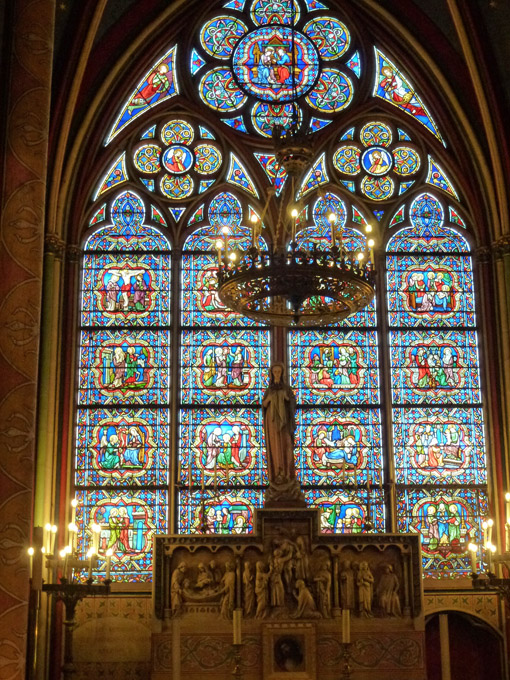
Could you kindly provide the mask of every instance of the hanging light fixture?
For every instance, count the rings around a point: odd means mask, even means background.
[[[366,307],[374,297],[375,272],[369,250],[375,243],[369,239],[365,250],[348,252],[345,246],[339,216],[332,210],[328,216],[331,232],[331,245],[326,248],[312,244],[308,248],[296,238],[296,231],[302,207],[296,197],[296,188],[305,172],[310,170],[315,154],[310,134],[300,132],[300,121],[295,83],[296,63],[296,49],[292,38],[291,53],[292,85],[295,92],[291,121],[287,129],[278,124],[273,126],[273,143],[277,163],[284,168],[288,176],[281,197],[277,199],[274,191],[270,193],[260,219],[252,215],[252,244],[248,250],[232,248],[228,227],[223,227],[223,233],[216,243],[218,254],[218,296],[225,306],[252,319],[278,326],[317,326],[335,323]],[[272,230],[272,241],[267,248],[261,237],[261,230],[271,201],[279,200],[278,218]],[[324,199],[317,181],[316,192]]]

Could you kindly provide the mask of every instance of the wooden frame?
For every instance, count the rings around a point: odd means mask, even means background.
[[[310,623],[267,623],[263,629],[263,680],[287,680],[291,678],[295,680],[316,680],[316,635],[315,626]]]

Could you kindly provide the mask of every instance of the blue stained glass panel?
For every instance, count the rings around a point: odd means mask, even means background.
[[[167,492],[162,490],[117,491],[91,490],[76,492],[77,503],[76,522],[80,529],[78,536],[78,550],[84,560],[88,549],[92,547],[92,523],[100,526],[99,543],[99,558],[98,573],[104,577],[105,567],[105,554],[108,547],[113,550],[111,565],[111,580],[116,581],[141,582],[150,581],[152,576],[153,538],[155,534],[167,533],[167,522],[166,515],[168,503]]]
[[[224,236],[221,231],[221,224],[214,224],[211,226],[200,227],[187,238],[183,249],[190,251],[212,251],[216,252],[216,244],[219,239],[223,240]],[[232,227],[231,232],[228,236],[229,249],[235,249],[246,250],[251,247],[252,237],[252,229],[248,227],[239,226],[237,227]]]
[[[299,22],[300,10],[297,0],[254,0],[251,6],[251,18],[256,25],[275,24],[284,24],[295,25]]]
[[[200,83],[199,93],[204,103],[213,109],[222,112],[227,112],[238,109],[246,102],[247,98],[245,94],[240,90],[236,83],[232,72],[227,68],[218,67],[211,70],[204,75]]]
[[[156,331],[144,330],[134,331],[101,330],[97,331],[82,331],[80,345],[78,402],[84,405],[117,404],[169,404],[169,389],[170,333],[166,331]]]
[[[99,229],[87,239],[84,249],[88,251],[113,251],[136,250],[140,251],[157,250],[169,250],[169,244],[167,238],[154,227],[143,225],[133,228],[130,226],[122,227],[116,226],[104,226]]]
[[[308,490],[304,491],[306,501],[309,507],[321,509],[320,520],[320,532],[327,534],[340,534],[381,533],[385,531],[384,521],[385,515],[383,494],[381,490],[372,487],[368,493],[366,488],[354,487],[329,492],[320,489]]]
[[[298,404],[377,404],[379,399],[377,332],[309,330],[311,331],[291,331],[289,335],[290,374],[291,384],[296,393]]]
[[[231,55],[237,41],[246,33],[247,29],[246,25],[239,19],[231,16],[219,16],[207,22],[201,29],[200,38],[203,47],[208,54],[214,57],[222,59],[228,59]]]
[[[324,113],[336,113],[348,107],[352,100],[354,93],[354,89],[352,81],[345,75],[336,69],[330,68],[323,68],[319,75],[318,81],[306,98],[306,100],[310,106]]]
[[[296,436],[296,468],[301,485],[329,485],[353,487],[367,484],[367,479],[376,486],[380,485],[382,471],[381,458],[381,434],[380,413],[378,409],[313,408],[298,410]]]
[[[241,203],[234,195],[229,192],[223,192],[215,196],[216,197],[210,202],[208,213],[211,224],[220,227],[225,227],[232,228],[240,226],[243,213]]]
[[[467,547],[470,542],[480,544],[482,539],[481,522],[488,514],[487,496],[485,490],[471,489],[428,488],[426,489],[404,489],[397,492],[397,519],[399,531],[405,533],[417,533],[422,535],[422,558],[424,575],[431,578],[444,579],[455,577],[467,577],[471,574],[470,559]]]
[[[265,456],[262,452],[262,414],[260,408],[252,409],[209,409],[200,409],[182,409],[180,420],[180,485],[191,490],[203,484],[205,488],[221,492],[240,486],[267,484]]]
[[[127,408],[128,409],[81,409],[78,413],[75,471],[75,482],[77,486],[133,486],[164,485],[168,484],[169,422],[169,412],[165,409],[152,410]]]
[[[333,60],[339,58],[348,50],[350,43],[350,36],[347,28],[340,20],[330,17],[316,17],[305,25],[303,30],[314,43],[318,50],[321,57],[326,60]]]
[[[424,325],[452,327],[475,325],[475,305],[473,291],[473,281],[470,258],[455,256],[421,256],[420,255],[387,256],[387,266],[388,300],[390,325],[413,327]]]
[[[444,485],[458,484],[479,485],[487,483],[486,460],[484,441],[483,415],[481,408],[454,408],[450,409],[436,408],[415,408],[411,409],[395,408],[393,412],[393,435],[395,451],[395,471],[397,484],[406,484],[421,485],[425,484]]]
[[[182,490],[179,494],[179,505],[181,509],[178,520],[178,532],[184,534],[194,534],[201,533],[202,515],[202,506],[205,511],[204,523],[205,527],[205,533],[214,534],[244,534],[253,532],[254,522],[254,510],[263,506],[263,491],[253,489],[234,489],[226,493],[222,492],[215,494],[211,491],[199,492],[194,492],[190,494],[189,490]]]
[[[218,326],[232,325],[253,326],[256,322],[231,311],[222,304],[217,293],[217,272],[218,268],[217,257],[210,254],[203,254],[199,255],[184,253],[182,259],[182,325],[192,327],[197,325]]]
[[[394,403],[411,404],[440,404],[480,403],[481,399],[478,352],[475,332],[465,332],[436,330],[433,334],[428,331],[390,331],[390,348],[392,372],[392,398]]]
[[[182,394],[182,402],[186,404],[216,404],[228,402],[234,404],[259,404],[268,381],[269,365],[269,330],[219,330],[183,331],[181,338]]]
[[[454,253],[468,253],[470,249],[468,241],[452,229],[439,224],[424,224],[421,220],[412,227],[403,228],[396,233],[387,244],[387,252],[431,252]]]
[[[171,259],[169,254],[155,255],[149,252],[141,256],[135,255],[102,254],[94,255],[86,253],[84,257],[84,268],[82,284],[82,303],[81,324],[87,326],[137,326],[168,325],[170,320],[170,281]]]

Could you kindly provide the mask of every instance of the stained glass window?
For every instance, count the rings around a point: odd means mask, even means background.
[[[251,246],[250,218],[255,214],[269,226],[289,185],[271,142],[274,125],[296,125],[318,139],[313,160],[295,188],[297,242],[301,248],[330,247],[333,238],[329,214],[336,213],[335,227],[348,251],[366,251],[368,230],[372,229],[386,264],[386,286],[366,308],[332,327],[289,331],[286,344],[289,379],[297,398],[296,469],[308,503],[319,509],[323,533],[354,533],[395,530],[422,534],[424,573],[451,577],[467,575],[466,542],[478,539],[488,503],[483,411],[468,212],[446,152],[436,142],[444,140],[423,97],[399,65],[373,46],[361,45],[360,32],[349,27],[349,17],[317,0],[224,0],[205,8],[201,20],[178,45],[174,36],[151,67],[138,72],[110,124],[97,181],[91,186],[81,288],[75,475],[81,555],[92,543],[92,524],[100,526],[100,569],[106,548],[114,549],[113,579],[146,582],[151,576],[151,540],[156,532],[246,533],[253,530],[255,508],[261,507],[267,479],[260,400],[267,383],[272,346],[285,353],[270,329],[226,309],[218,298],[216,241],[222,230],[241,251]],[[171,115],[158,105],[173,98],[180,104]],[[265,211],[265,196],[273,190],[277,205]],[[178,74],[188,71],[190,80],[182,89]],[[172,526],[168,522],[168,506],[178,509]],[[182,254],[171,259],[169,239]]]
[[[112,576],[114,580],[147,581],[151,574],[153,534],[166,530],[167,525],[170,418],[168,409],[160,408],[170,402],[170,251],[168,241],[159,229],[146,223],[146,207],[141,198],[132,191],[124,191],[109,204],[110,223],[99,228],[87,238],[83,260],[80,357],[76,444],[75,483],[79,503],[76,516],[80,529],[78,548],[83,555],[94,542],[92,527],[95,523],[99,528],[99,566],[103,570],[106,549],[113,549]]]
[[[335,326],[323,329],[289,331],[288,344],[291,385],[295,391],[298,405],[297,424],[297,471],[306,496],[313,506],[321,508],[321,528],[328,533],[355,533],[384,529],[383,477],[382,470],[378,343],[375,309],[372,305]],[[312,207],[313,225],[297,233],[297,241],[304,248],[315,244],[328,247],[332,244],[331,224],[328,217],[331,212],[335,213],[337,227],[342,233],[345,246],[350,250],[365,249],[365,236],[358,231],[347,216],[354,214],[336,194],[328,193],[315,201]]]
[[[200,227],[187,238],[182,254],[181,333],[181,392],[179,470],[179,513],[178,528],[179,532],[245,533],[253,530],[253,510],[262,504],[262,486],[267,483],[265,456],[263,452],[261,398],[268,381],[270,345],[270,331],[226,309],[218,298],[216,241],[225,227],[229,230],[229,239],[237,248],[245,249],[251,246],[251,230],[243,225],[244,212],[240,200],[230,192],[221,192],[210,201],[207,212],[207,224]]]
[[[486,462],[484,448],[484,435],[471,256],[465,237],[444,224],[444,209],[440,201],[430,193],[419,195],[413,202],[410,211],[411,226],[401,229],[389,240],[387,248],[387,270],[390,355],[398,528],[402,531],[421,533],[425,574],[434,577],[467,576],[470,570],[467,546],[469,542],[479,542],[481,537],[480,523],[487,512]]]

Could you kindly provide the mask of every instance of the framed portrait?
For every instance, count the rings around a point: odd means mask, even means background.
[[[292,678],[298,680],[316,680],[316,660],[315,625],[308,623],[269,623],[264,626],[263,633],[264,661],[264,680],[288,680]]]

